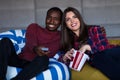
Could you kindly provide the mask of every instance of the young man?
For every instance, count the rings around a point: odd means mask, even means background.
[[[55,7],[53,7],[47,11],[46,20],[46,28],[43,28],[37,24],[32,24],[28,26],[26,33],[26,44],[22,51],[18,56],[16,53],[13,44],[8,38],[4,38],[0,40],[0,80],[5,80],[6,78],[6,73],[7,67],[8,65],[18,67],[23,68],[18,74],[17,76],[10,80],[28,80],[35,76],[39,73],[47,69],[48,67],[49,61],[49,57],[53,57],[59,49],[60,47],[60,32],[57,30],[61,23],[62,17],[62,12],[59,8]],[[43,50],[47,48],[49,50],[45,51]]]

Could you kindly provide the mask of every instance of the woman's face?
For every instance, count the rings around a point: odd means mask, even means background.
[[[69,12],[67,12],[66,15],[65,20],[67,27],[71,30],[77,35],[79,34],[80,24],[80,22],[77,16],[71,11]]]

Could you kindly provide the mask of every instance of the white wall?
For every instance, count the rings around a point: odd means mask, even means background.
[[[80,5],[81,6],[80,0],[74,0],[76,1],[72,0],[36,0],[35,3],[36,8],[35,6],[36,10],[36,22],[42,25],[44,25],[45,17],[46,13],[48,9],[55,6],[60,7],[63,11],[66,7],[71,6],[75,7],[79,10],[81,10],[81,9]]]
[[[35,12],[34,9],[34,0],[0,0],[0,30],[6,29],[19,28],[24,28],[28,26],[28,24],[32,23],[30,22],[35,22],[35,18],[34,13]]]
[[[45,26],[44,24],[46,12],[48,9],[54,6],[57,6],[60,7],[63,11],[66,7],[71,6],[77,8],[81,13],[86,23],[90,24],[101,25],[105,27],[107,32],[107,36],[110,37],[120,36],[120,8],[120,0],[0,0],[0,32],[10,29],[15,29],[17,28],[22,29],[26,29],[27,26],[31,23],[36,22],[41,25],[44,26]]]
[[[120,0],[84,0],[83,3],[83,16],[86,22],[90,24],[95,24],[104,26],[106,28],[107,34],[108,37],[115,36],[120,36],[120,30],[119,32],[120,28]]]

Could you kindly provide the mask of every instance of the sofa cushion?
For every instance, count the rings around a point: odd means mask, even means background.
[[[120,45],[120,38],[118,39],[109,39],[109,42],[114,45]]]
[[[92,67],[93,66],[88,65],[90,64],[86,62],[81,71],[79,72],[80,71],[70,70],[73,72],[71,74],[72,80],[109,80],[104,74],[97,69]]]
[[[97,69],[89,65],[89,63],[85,63],[84,67],[83,68],[80,72],[72,70],[71,69],[72,73],[71,75],[72,79],[73,80],[89,80],[87,79],[92,80],[109,80],[109,78],[107,77],[101,72]],[[120,38],[118,39],[108,39],[109,43],[112,44],[116,45],[120,45]]]
[[[25,36],[26,30],[22,30],[18,29],[19,30],[11,30],[4,32],[0,33],[0,39],[4,37],[8,37],[10,40],[11,38],[11,40],[13,43],[15,47],[16,52],[19,53],[20,53],[25,44]]]
[[[70,80],[70,74],[69,69],[66,65],[62,63],[57,61],[56,59],[50,58],[49,61],[50,61],[49,65],[49,69],[48,69],[45,71],[44,71],[36,76],[37,77],[34,77],[30,80]],[[7,80],[9,80],[13,77],[17,75],[20,71],[22,69],[19,68],[8,66],[7,75],[6,74]]]

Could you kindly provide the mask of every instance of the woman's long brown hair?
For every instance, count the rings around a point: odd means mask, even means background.
[[[84,22],[82,17],[78,10],[72,7],[69,7],[65,9],[63,13],[63,19],[61,29],[61,37],[62,35],[61,40],[61,48],[63,51],[67,51],[72,48],[73,48],[74,42],[74,36],[75,34],[67,27],[66,23],[66,19],[65,18],[67,13],[71,11],[74,13],[79,20],[80,22],[80,29],[79,38],[79,42],[85,43],[85,42],[88,37],[88,33],[87,26]]]

